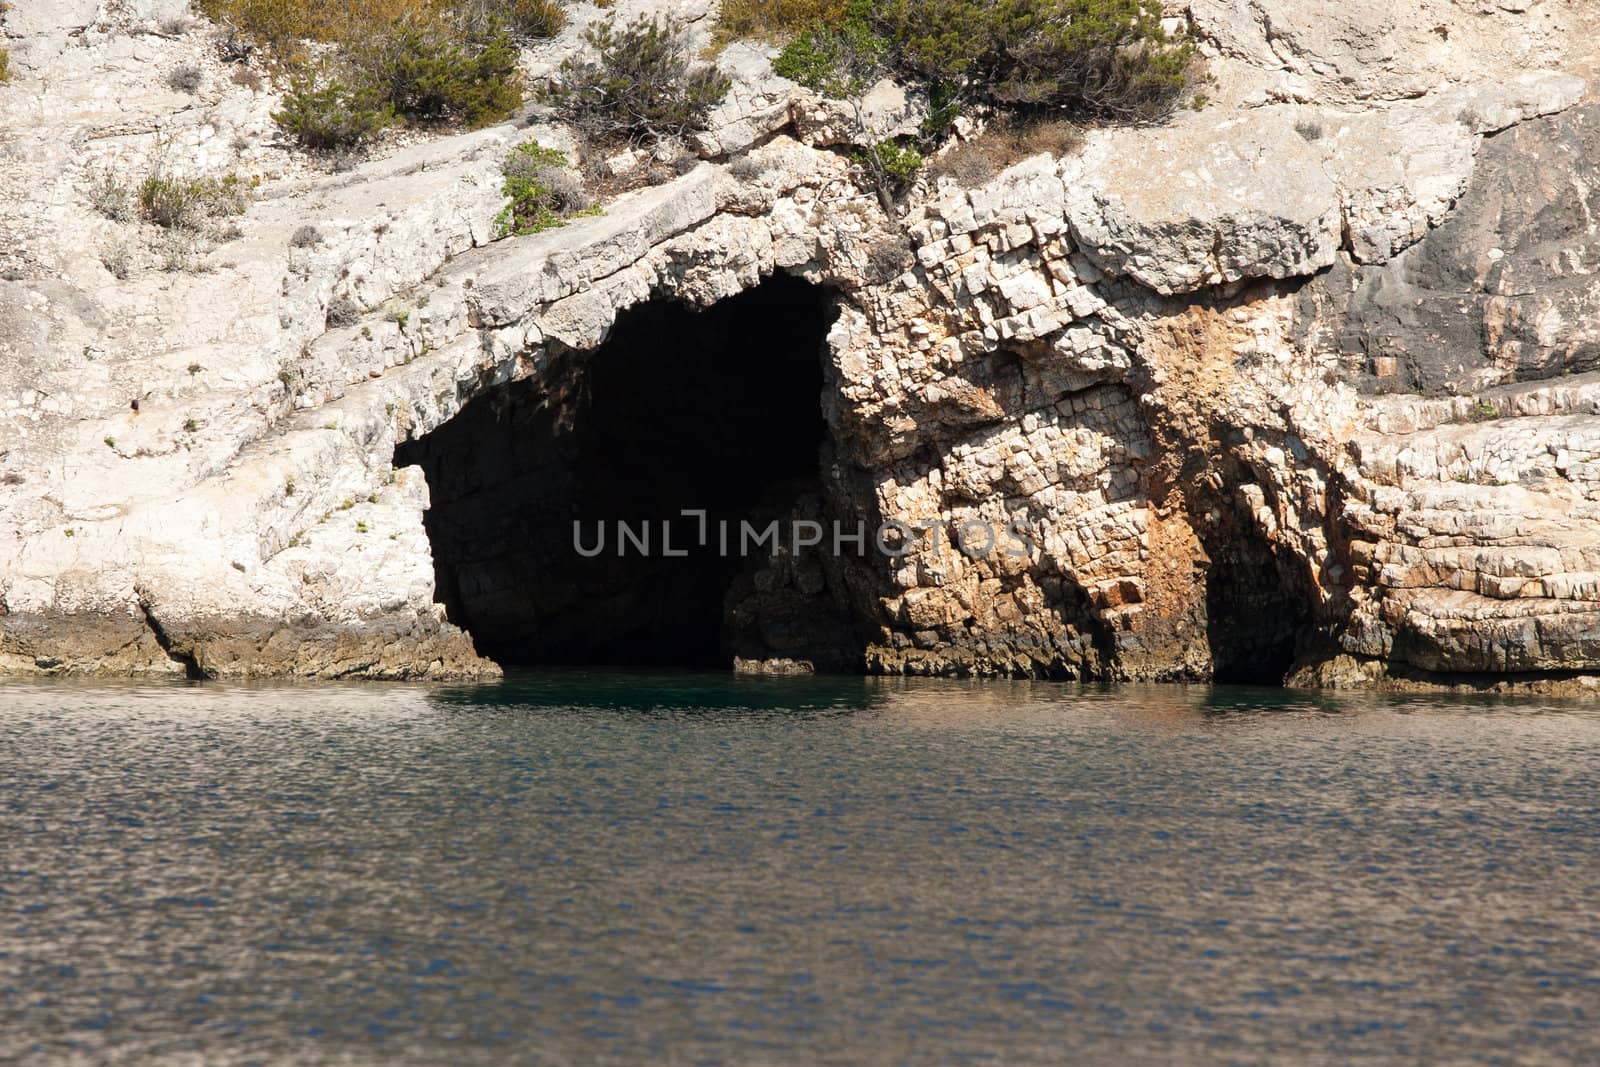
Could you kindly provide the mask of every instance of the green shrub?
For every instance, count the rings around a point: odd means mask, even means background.
[[[611,22],[599,23],[585,31],[585,39],[599,54],[595,60],[566,59],[544,97],[569,122],[593,140],[637,143],[678,137],[704,127],[709,111],[725,97],[732,81],[713,66],[693,64],[684,28],[672,18],[641,17],[620,30]]]
[[[896,188],[903,188],[915,181],[924,164],[924,158],[918,150],[894,140],[884,140],[873,145],[869,151],[875,157],[874,164],[882,169],[883,173]]]
[[[136,197],[141,217],[169,230],[199,231],[212,218],[242,214],[248,203],[247,187],[232,174],[219,179],[170,177],[157,173],[146,178],[139,186]]]
[[[1048,112],[1119,121],[1149,121],[1169,115],[1190,83],[1196,50],[1191,40],[1167,34],[1161,24],[1161,5],[1153,0],[855,0],[842,21],[817,25],[791,43],[773,65],[777,72],[830,95],[850,95],[829,91],[860,78],[856,69],[881,57],[893,73],[940,96],[947,106],[964,101],[1024,112]]]
[[[886,73],[891,42],[877,31],[864,15],[858,3],[848,17],[838,24],[819,24],[786,46],[771,64],[776,73],[828,97],[843,98],[858,96]]]
[[[283,110],[274,116],[281,128],[303,147],[326,151],[353,148],[371,139],[397,115],[419,121],[481,125],[507,116],[523,102],[514,40],[557,33],[566,20],[558,0],[351,0],[335,4],[319,0],[202,0],[201,10],[259,44],[291,79]],[[322,51],[322,65],[314,72],[308,60],[307,40],[333,46]]]
[[[395,112],[407,118],[422,121],[454,121],[476,126],[503,119],[522,103],[516,48],[507,33],[498,29],[481,41],[462,42],[439,24],[405,27],[355,55],[355,62],[376,85],[381,96]]]
[[[9,49],[4,48],[0,48],[0,83],[4,83],[11,80],[12,74],[10,67],[10,56]]]
[[[328,151],[358,147],[381,132],[391,121],[392,110],[372,88],[347,85],[335,76],[319,86],[315,79],[308,75],[296,79],[284,97],[282,109],[273,113],[272,118],[281,130],[303,147],[316,151]]]
[[[563,225],[566,219],[587,209],[589,204],[581,179],[569,169],[566,155],[560,151],[529,142],[514,148],[503,163],[504,191],[510,202],[497,219],[499,234],[503,236],[532,234]]]

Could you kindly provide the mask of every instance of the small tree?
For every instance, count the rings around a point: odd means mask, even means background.
[[[356,62],[376,84],[394,111],[407,118],[424,121],[460,121],[472,127],[496,120],[514,111],[522,101],[515,48],[508,34],[498,28],[480,41],[461,41],[444,25],[436,23],[405,26],[356,55]]]
[[[378,134],[388,125],[392,113],[377,92],[368,87],[350,86],[334,76],[319,86],[314,76],[307,75],[296,78],[284,98],[282,108],[271,116],[278,127],[303,147],[317,152],[357,147]]]
[[[1158,0],[874,0],[871,17],[882,33],[894,42],[896,62],[901,71],[926,83],[946,86],[965,99],[1025,110],[1057,110],[1080,116],[1126,121],[1148,121],[1169,115],[1189,82],[1194,56],[1194,42],[1165,33]]]
[[[726,96],[732,81],[714,66],[693,63],[686,33],[676,20],[641,17],[619,30],[609,21],[588,28],[583,37],[599,53],[595,59],[567,58],[543,96],[566,120],[590,138],[597,141],[622,141],[632,144],[665,140],[704,128],[709,111]]]

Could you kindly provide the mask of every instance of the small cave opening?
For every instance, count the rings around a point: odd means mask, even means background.
[[[706,309],[656,299],[623,312],[600,348],[554,353],[547,371],[476,397],[445,425],[397,449],[396,465],[422,467],[432,495],[425,521],[434,557],[437,595],[451,620],[471,633],[480,652],[503,665],[728,668],[735,656],[808,658],[820,669],[843,669],[859,658],[841,583],[824,575],[803,582],[760,580],[773,561],[761,552],[741,551],[740,532],[827,511],[831,497],[821,477],[829,447],[823,411],[825,338],[835,312],[827,289],[780,275]],[[734,531],[724,550],[719,531]]]
[[[1248,529],[1237,529],[1221,551],[1213,553],[1206,581],[1207,629],[1215,683],[1272,687],[1281,686],[1294,666],[1310,622],[1308,606],[1264,539]]]

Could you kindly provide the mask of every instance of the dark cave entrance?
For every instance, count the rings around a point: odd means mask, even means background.
[[[822,410],[825,336],[834,314],[828,292],[797,279],[781,277],[701,311],[676,302],[652,301],[622,313],[604,345],[590,352],[560,352],[545,373],[474,399],[441,428],[397,450],[396,464],[422,466],[433,498],[425,520],[435,559],[437,594],[452,621],[471,632],[480,652],[505,665],[592,665],[727,668],[735,656],[809,658],[824,670],[859,662],[838,580],[787,581],[787,602],[759,574],[772,564],[768,554],[719,548],[719,524],[763,526],[827,510],[821,476],[828,441]],[[681,513],[697,508],[707,512],[706,523]]]
[[[1223,550],[1213,555],[1206,582],[1208,640],[1213,660],[1214,683],[1274,687],[1283,685],[1297,658],[1310,623],[1306,598],[1299,595],[1265,540],[1242,520]]]

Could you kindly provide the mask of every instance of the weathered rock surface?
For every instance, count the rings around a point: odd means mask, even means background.
[[[532,237],[495,240],[500,157],[512,142],[562,133],[523,125],[391,146],[347,174],[322,173],[270,139],[271,92],[235,83],[200,29],[175,39],[148,32],[182,5],[47,2],[5,12],[17,77],[0,88],[0,229],[0,672],[452,678],[494,672],[446,610],[424,514],[442,488],[394,459],[475,401],[580,369],[626,309],[662,299],[709,307],[783,273],[827,287],[836,308],[824,370],[828,450],[817,513],[896,521],[928,532],[902,556],[829,569],[802,555],[741,576],[734,612],[756,644],[738,653],[752,663],[817,660],[795,618],[816,603],[855,620],[865,668],[894,672],[1170,679],[1268,677],[1322,685],[1518,684],[1581,689],[1600,669],[1600,115],[1582,80],[1595,72],[1589,10],[1576,2],[1279,3],[1195,0],[1187,7],[1218,78],[1218,101],[1159,128],[1097,131],[1073,158],[1023,160],[979,188],[925,187],[891,221],[851,176],[839,113],[771,76],[759,47],[730,50],[735,90],[695,149],[706,161],[669,183],[620,196],[601,215]],[[207,273],[163,272],[142,248],[154,234],[95,214],[88,195],[102,168],[137,174],[155,164],[261,179],[239,236],[200,256]],[[965,523],[1018,532],[1026,552],[974,554],[952,549]],[[181,61],[202,63],[208,78],[198,100],[167,89],[164,74]],[[572,31],[526,57],[531,71],[549,69],[595,12],[582,5]],[[884,90],[884,123],[916,121],[915,103]],[[360,309],[353,324],[329,323],[335,302]],[[103,264],[132,244],[127,279]],[[682,11],[704,33],[707,4]]]

